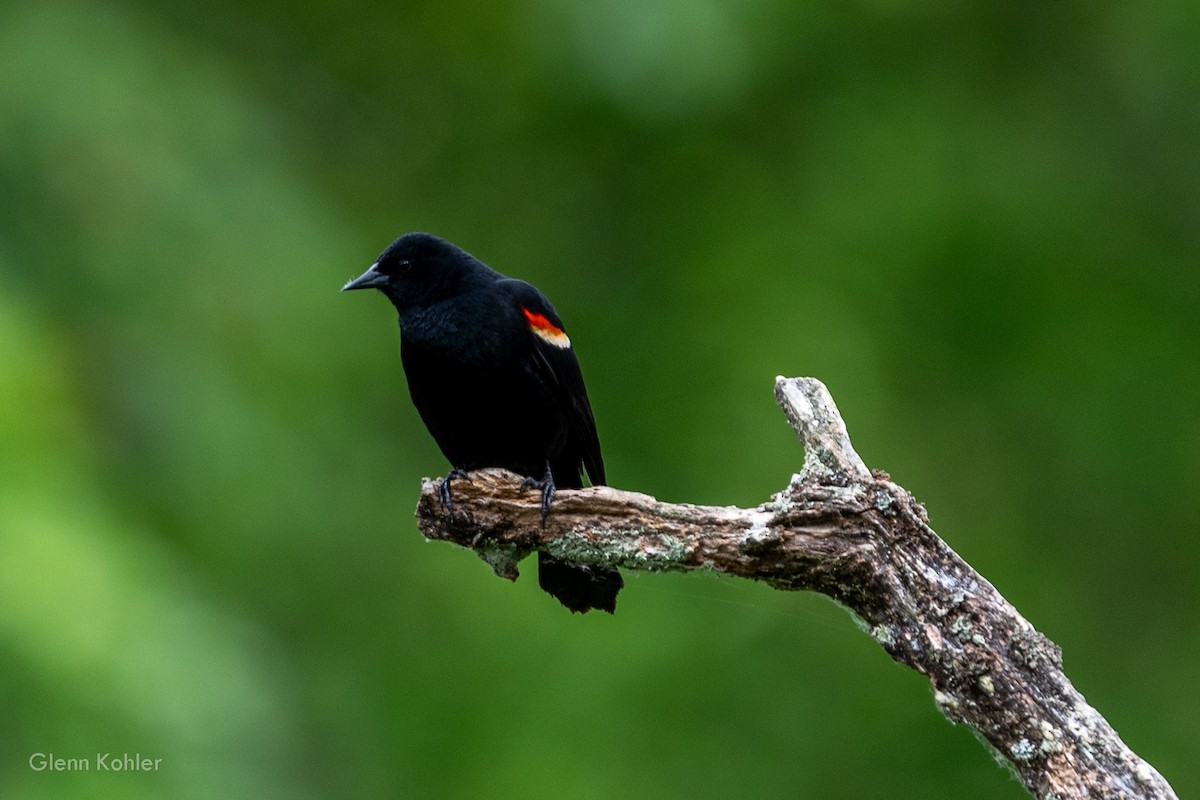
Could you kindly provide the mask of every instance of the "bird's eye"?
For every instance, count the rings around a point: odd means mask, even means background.
[[[408,259],[400,259],[396,265],[396,272],[399,274],[403,274],[410,271],[412,267],[412,262]]]

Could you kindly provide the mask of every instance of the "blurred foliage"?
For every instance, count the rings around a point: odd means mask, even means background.
[[[928,505],[935,528],[1064,650],[1069,675],[1119,732],[1185,796],[1200,794],[1194,726],[1200,646],[1200,274],[1200,7],[1193,3],[837,3],[519,0],[501,4],[10,0],[0,10],[0,565],[0,797],[797,797],[1023,797],[1023,791],[970,735],[939,717],[924,679],[896,666],[830,602],[709,576],[630,576],[618,616],[571,617],[525,578],[509,586],[467,552],[423,542],[411,518],[420,477],[447,469],[406,398],[392,310],[383,299],[337,292],[401,231],[430,229],[544,289],[567,319],[588,380],[613,484],[681,501],[756,504],[784,485],[803,457],[770,396],[775,374],[814,375],[828,382],[868,465],[887,470]],[[74,757],[130,751],[164,759],[156,773],[34,773],[31,752]]]

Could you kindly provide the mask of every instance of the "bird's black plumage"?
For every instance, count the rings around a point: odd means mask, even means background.
[[[363,275],[347,284],[342,290],[376,288],[389,298],[398,312],[401,335],[401,357],[413,404],[453,469],[443,486],[448,492],[452,475],[485,467],[504,467],[526,476],[543,488],[545,510],[556,488],[582,488],[584,471],[593,485],[605,483],[604,467],[594,421],[578,362],[560,318],[547,298],[534,285],[502,275],[453,244],[427,233],[408,233],[394,241]],[[573,611],[604,610],[611,613],[623,583],[618,570],[577,565],[539,553],[539,585]]]

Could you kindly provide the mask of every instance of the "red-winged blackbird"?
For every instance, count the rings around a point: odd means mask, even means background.
[[[344,285],[343,290],[377,288],[390,299],[399,314],[401,357],[413,403],[453,469],[442,483],[442,503],[451,505],[450,482],[473,468],[502,467],[526,476],[529,484],[541,488],[543,519],[548,511],[555,488],[581,488],[583,468],[594,486],[606,481],[599,442],[580,368],[561,320],[546,297],[534,285],[502,275],[458,247],[431,234],[414,232],[396,239],[364,274]],[[573,612],[598,608],[612,613],[623,581],[617,569],[576,565],[539,552],[539,585]]]

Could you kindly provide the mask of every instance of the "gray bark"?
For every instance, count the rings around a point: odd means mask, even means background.
[[[518,560],[539,548],[575,562],[649,571],[707,569],[765,582],[779,589],[816,591],[835,599],[862,619],[874,640],[895,660],[929,677],[936,704],[951,721],[972,727],[1010,763],[1028,790],[1039,798],[1176,798],[1172,789],[1153,767],[1133,753],[1065,677],[1059,648],[1036,630],[993,586],[945,544],[929,526],[924,507],[883,472],[868,470],[851,445],[843,421],[824,385],[812,378],[776,379],[776,398],[805,446],[805,465],[786,488],[755,509],[662,503],[647,495],[604,487],[559,492],[544,526],[540,517],[539,493],[522,489],[520,477],[500,470],[482,470],[454,483],[454,513],[439,507],[437,480],[425,479],[417,511],[420,528],[427,538],[450,541],[475,550],[501,576],[515,580]]]

